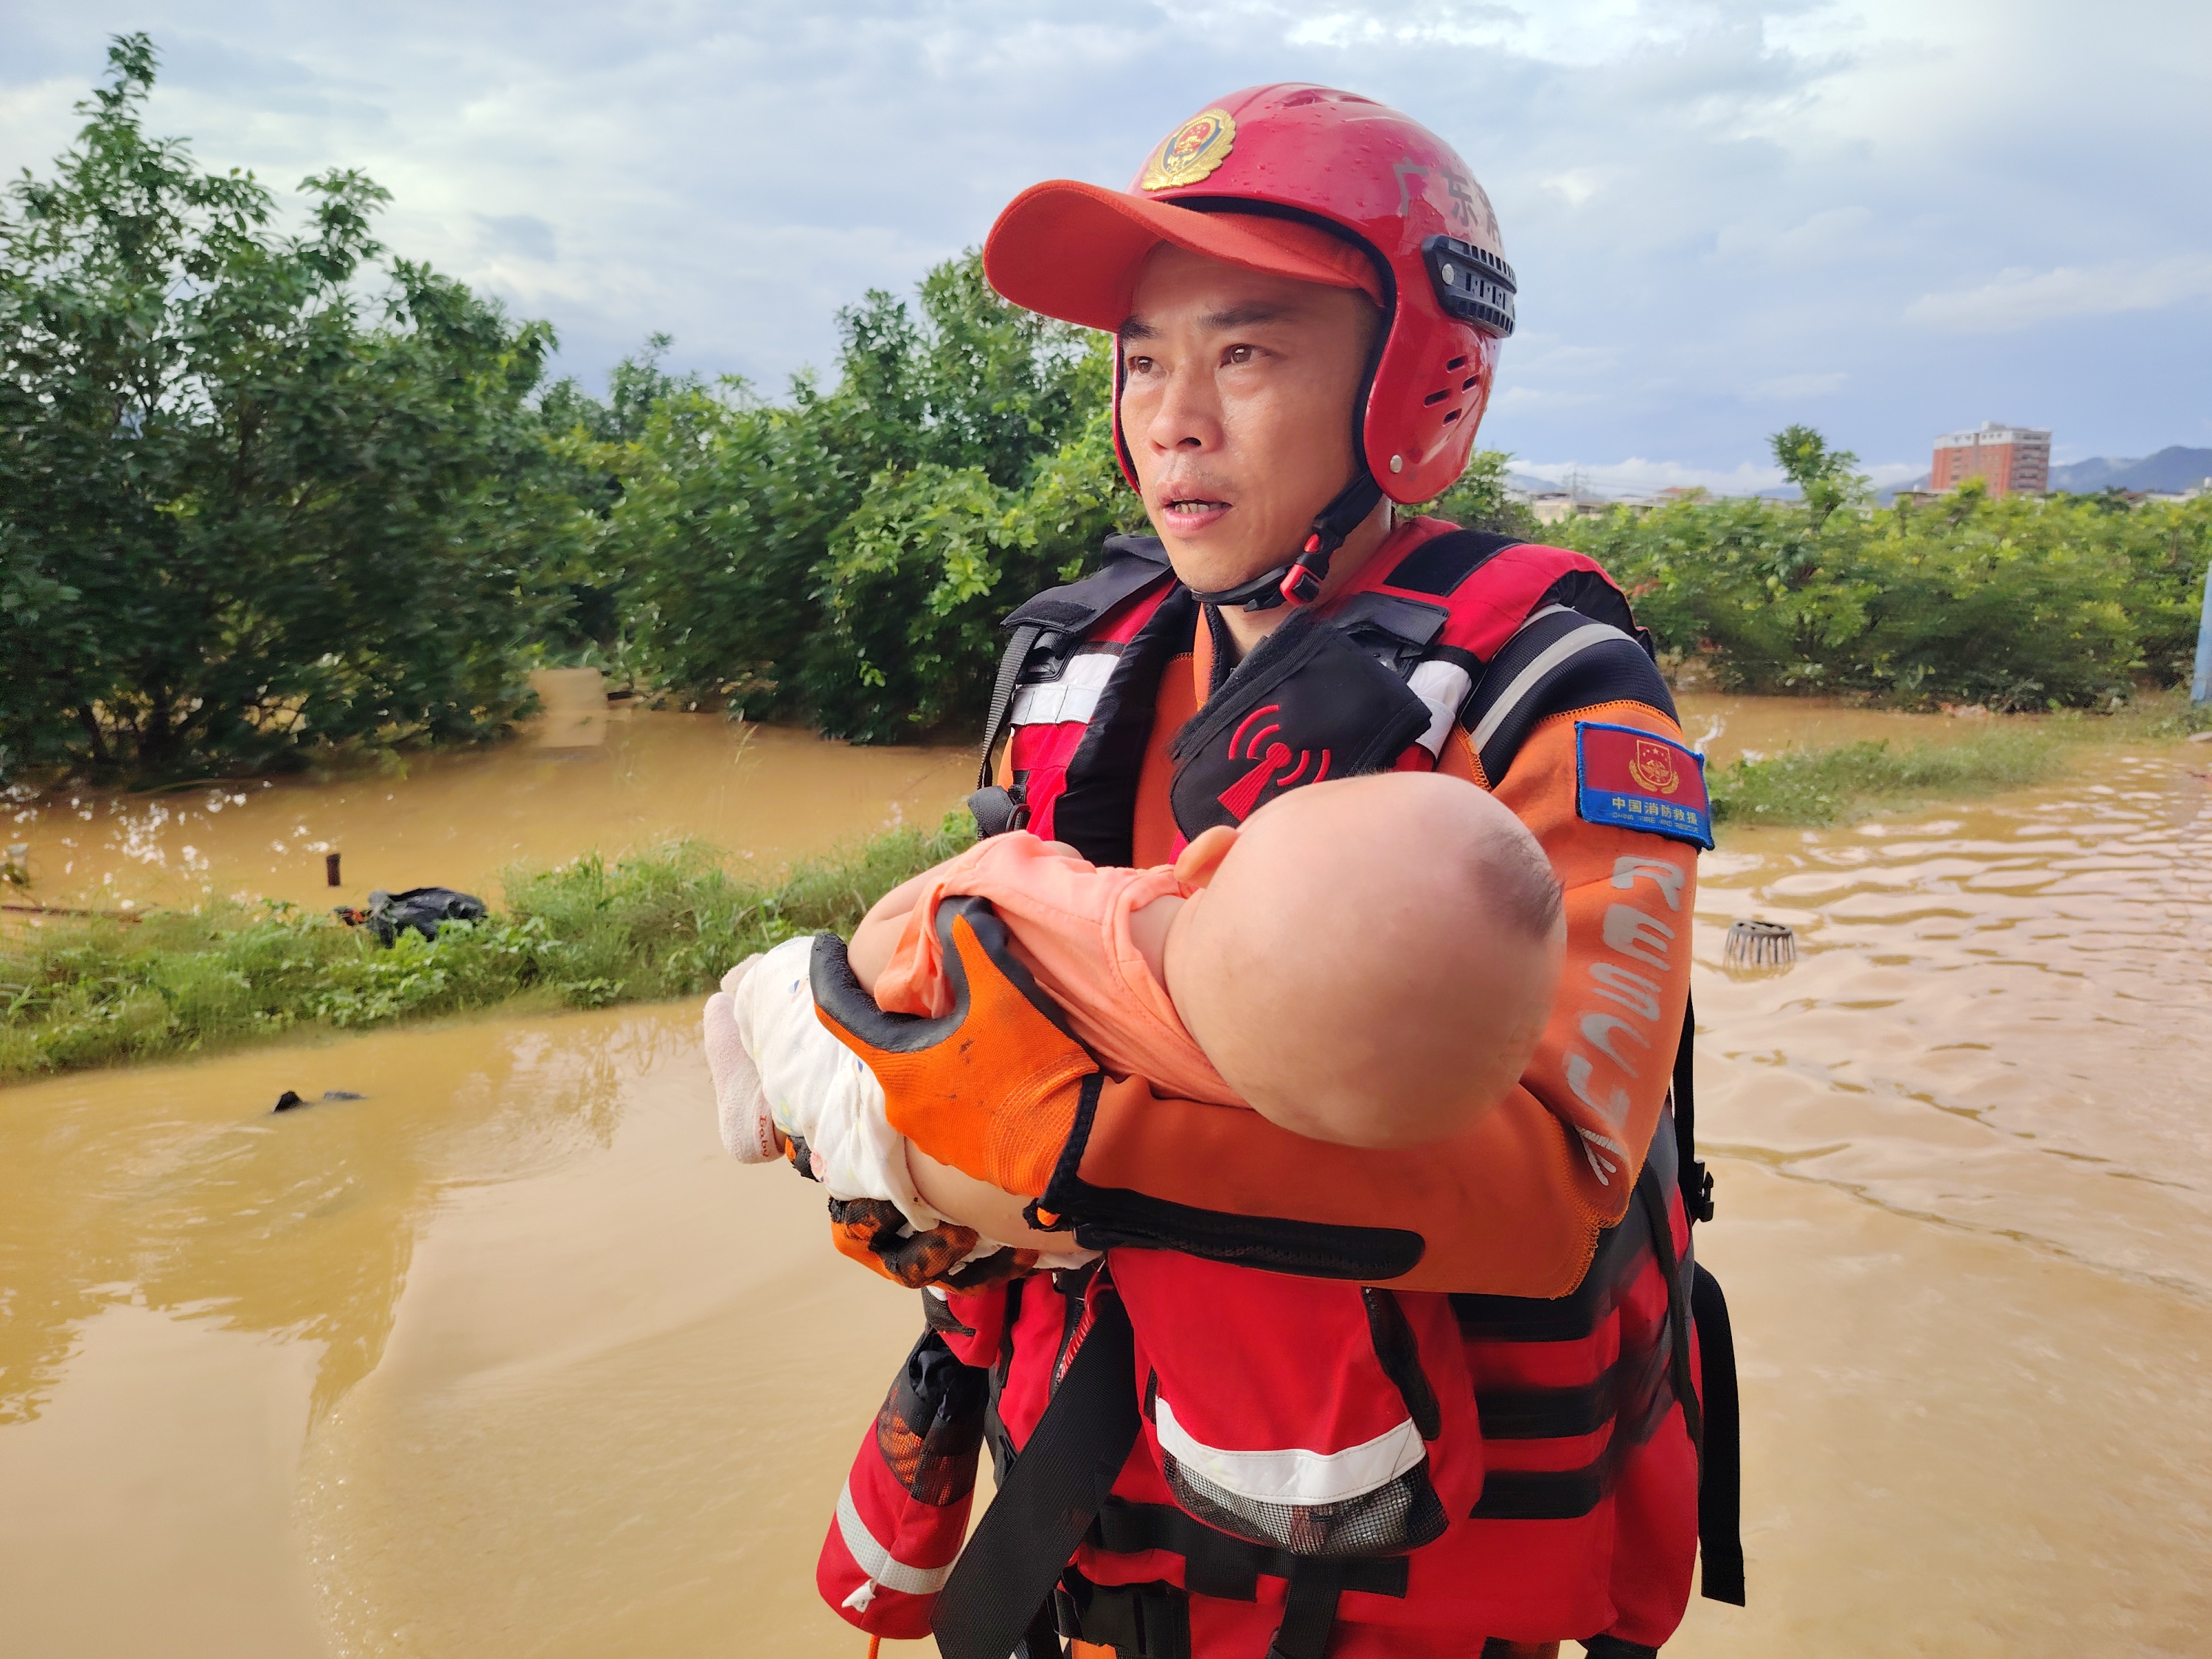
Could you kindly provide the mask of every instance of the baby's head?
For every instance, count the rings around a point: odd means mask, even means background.
[[[1560,887],[1540,846],[1510,811],[1474,784],[1432,774],[1391,773],[1307,786],[1279,796],[1236,832],[1211,831],[1190,845],[1180,870],[1206,885],[1175,915],[1164,949],[1167,986],[1188,1030],[1234,1091],[1270,1121],[1310,1138],[1355,1146],[1407,1147],[1460,1134],[1509,1093],[1529,1061],[1548,1018],[1565,948]]]

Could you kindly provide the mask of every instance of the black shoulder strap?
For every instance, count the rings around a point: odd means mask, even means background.
[[[1704,1429],[1698,1498],[1699,1547],[1702,1564],[1700,1591],[1703,1597],[1742,1607],[1746,1601],[1745,1563],[1741,1535],[1741,1440],[1739,1395],[1731,1327],[1726,1302],[1716,1278],[1700,1264],[1692,1264],[1692,1309],[1700,1349]]]
[[[1160,543],[1154,538],[1116,535],[1105,539],[1102,568],[1080,580],[1037,593],[1010,614],[1002,624],[1012,635],[998,667],[985,725],[977,786],[979,793],[993,788],[992,762],[1023,672],[1033,647],[1050,638],[1080,636],[1109,611],[1166,573],[1169,565]],[[983,822],[987,812],[997,810],[994,801],[976,810],[980,826],[986,836],[1018,826],[1010,821],[995,828]]]
[[[1677,1147],[1679,1178],[1686,1209],[1695,1222],[1709,1222],[1714,1218],[1713,1177],[1705,1164],[1695,1158],[1695,1115],[1692,1051],[1695,1034],[1694,1008],[1692,1000],[1686,996],[1685,1016],[1673,1070],[1671,1101]]]
[[[1162,544],[1155,538],[1115,535],[1104,540],[1102,568],[1073,583],[1047,590],[1032,597],[1010,614],[1002,625],[1010,629],[1030,623],[1065,635],[1086,630],[1108,611],[1170,570]]]
[[[1024,622],[1013,626],[1011,639],[999,666],[986,719],[977,783],[978,792],[993,787],[993,756],[1001,738],[1022,669],[1025,665],[1030,651],[1047,630],[1040,624]],[[985,827],[984,835],[999,832]]]
[[[931,1626],[944,1659],[1005,1659],[1022,1642],[1102,1506],[1141,1432],[1134,1382],[1133,1333],[1118,1297],[1108,1285],[1097,1291],[1091,1325],[1032,1433],[964,1547],[933,1606]]]
[[[1745,1603],[1745,1564],[1741,1536],[1741,1418],[1732,1328],[1725,1297],[1715,1277],[1703,1265],[1692,1263],[1689,1301],[1699,1346],[1703,1430],[1699,1448],[1698,1521],[1702,1596],[1739,1606]],[[1674,1067],[1671,1099],[1681,1195],[1687,1212],[1694,1222],[1710,1222],[1715,1214],[1712,1174],[1695,1156],[1695,1112],[1692,1048],[1695,1030],[1693,1006],[1686,1000],[1684,1022]]]
[[[1503,778],[1534,726],[1549,714],[1608,702],[1638,702],[1674,720],[1677,713],[1663,678],[1640,641],[1615,623],[1555,603],[1534,611],[1488,663],[1461,714],[1486,776],[1492,784]]]
[[[1429,538],[1403,558],[1384,580],[1389,587],[1444,597],[1453,593],[1472,574],[1506,549],[1521,544],[1520,538],[1462,529]]]

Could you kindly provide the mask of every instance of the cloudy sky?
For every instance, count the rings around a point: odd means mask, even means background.
[[[1490,189],[1522,283],[1522,329],[1509,346],[1485,439],[1531,466],[1624,486],[1770,483],[1764,435],[1788,421],[1812,422],[1891,483],[1924,470],[1931,435],[1990,418],[2053,428],[2060,460],[2212,443],[2212,8],[2197,0],[1526,0],[1520,5],[1418,0],[1267,4],[1267,0],[908,0],[367,3],[347,8],[287,0],[0,0],[0,168],[46,170],[116,30],[150,31],[166,62],[153,124],[192,138],[204,161],[249,167],[285,191],[310,170],[356,165],[395,191],[386,240],[558,325],[565,368],[592,380],[653,330],[672,332],[678,364],[777,386],[793,368],[830,359],[835,308],[976,243],[1006,198],[1048,175],[1124,184],[1163,131],[1224,92],[1261,81],[1318,80],[1395,103],[1447,137]]]

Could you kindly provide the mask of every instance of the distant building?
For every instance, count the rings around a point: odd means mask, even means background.
[[[1943,435],[1936,441],[1929,488],[1937,493],[1954,489],[1970,475],[1984,478],[1990,496],[2045,494],[2049,488],[2051,432],[1985,422],[1979,428]]]

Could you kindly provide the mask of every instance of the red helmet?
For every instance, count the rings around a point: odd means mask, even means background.
[[[1302,568],[1324,572],[1327,552],[1386,495],[1403,504],[1437,496],[1463,471],[1490,391],[1499,341],[1513,331],[1516,285],[1488,198],[1449,145],[1402,114],[1357,94],[1300,83],[1247,88],[1207,106],[1161,141],[1127,192],[1061,179],[1028,189],[1001,213],[985,245],[985,270],[996,289],[1016,304],[1086,326],[1116,331],[1126,318],[1143,258],[1163,240],[1233,264],[1368,292],[1387,318],[1365,388],[1355,408],[1355,448],[1366,467],[1316,523]],[[1124,473],[1136,482],[1118,417],[1122,374],[1116,363],[1115,433]],[[1285,598],[1309,599],[1320,586],[1294,569],[1285,580]]]

